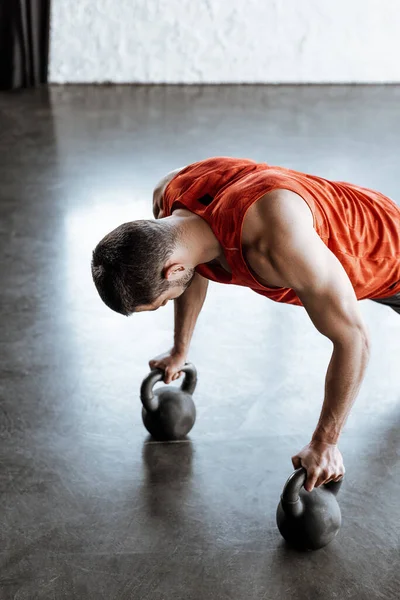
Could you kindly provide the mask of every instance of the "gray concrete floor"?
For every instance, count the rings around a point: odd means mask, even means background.
[[[331,344],[314,330],[303,308],[276,304],[245,289],[212,284],[192,344],[191,358],[200,373],[195,397],[199,417],[188,442],[171,444],[151,443],[141,423],[138,390],[149,359],[171,346],[173,306],[127,319],[111,312],[100,302],[90,277],[90,250],[105,233],[125,220],[151,217],[151,187],[166,171],[215,154],[247,157],[376,188],[399,201],[400,87],[226,87],[70,87],[0,96],[0,226],[1,230],[0,397],[0,599],[154,600],[397,599],[399,594],[400,317],[388,308],[368,301],[359,303],[374,342],[368,373],[340,443],[347,471],[340,495],[344,527],[331,545],[313,554],[299,554],[285,547],[275,526],[275,512],[282,486],[292,470],[290,457],[308,441],[319,416]]]

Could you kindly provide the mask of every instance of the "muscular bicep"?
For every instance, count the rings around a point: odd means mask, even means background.
[[[353,335],[355,330],[365,330],[357,299],[352,285],[347,274],[339,261],[315,233],[318,238],[315,243],[311,243],[305,256],[299,256],[297,260],[298,271],[294,276],[292,273],[293,288],[306,310],[316,328],[333,342],[338,343],[345,343],[349,337]]]
[[[366,331],[352,284],[345,270],[338,259],[323,242],[310,223],[309,216],[302,212],[296,213],[293,202],[289,202],[286,215],[284,208],[277,220],[274,237],[276,243],[272,243],[271,258],[272,264],[286,286],[292,288],[296,293],[317,329],[335,343],[345,343],[357,330]]]

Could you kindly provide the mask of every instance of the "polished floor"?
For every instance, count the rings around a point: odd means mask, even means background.
[[[367,301],[359,303],[373,342],[368,373],[340,443],[347,471],[339,497],[344,523],[336,540],[316,553],[300,554],[286,547],[275,526],[275,510],[283,484],[292,470],[290,457],[309,441],[322,404],[324,379],[331,345],[314,329],[303,308],[275,304],[243,288],[212,284],[197,326],[189,358],[198,366],[197,421],[188,442],[168,444],[150,442],[142,425],[138,393],[149,359],[172,346],[173,306],[127,319],[108,310],[98,298],[90,277],[90,250],[107,231],[124,221],[151,217],[151,187],[167,171],[212,155],[249,157],[375,188],[400,201],[400,87],[80,87],[2,94],[0,101],[0,600],[351,600],[398,599],[400,595],[399,539],[400,535],[400,318],[392,309]]]

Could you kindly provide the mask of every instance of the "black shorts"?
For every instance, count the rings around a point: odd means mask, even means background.
[[[395,295],[394,296],[376,299],[370,299],[372,300],[379,303],[384,304],[391,307],[391,308],[399,314],[400,314],[400,293],[399,293]]]

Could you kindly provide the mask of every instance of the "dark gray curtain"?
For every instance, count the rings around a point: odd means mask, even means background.
[[[36,86],[47,82],[49,36],[50,0],[0,0],[0,89],[10,89]]]

